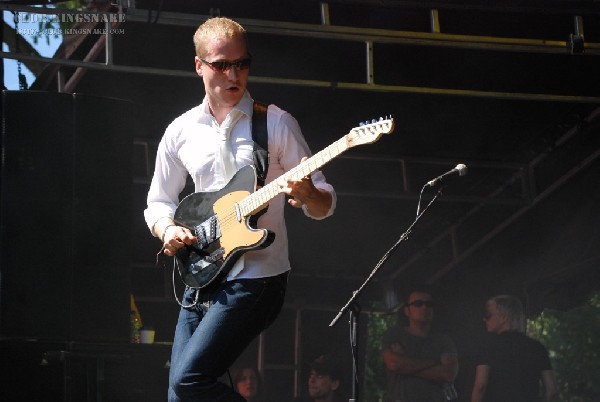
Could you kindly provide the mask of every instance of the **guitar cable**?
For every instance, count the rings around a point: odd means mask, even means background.
[[[177,270],[181,279],[183,280],[177,259],[173,257],[172,282],[173,295],[178,304],[183,308],[193,308],[198,305],[199,297],[200,292],[198,290],[195,295],[194,300],[190,305],[184,305],[182,299],[181,301],[177,295],[177,292],[175,280],[175,271]],[[160,257],[162,256],[165,249],[164,244],[156,255],[155,265],[160,267]],[[166,265],[162,262],[162,268],[166,270]],[[185,284],[185,291],[190,287]]]

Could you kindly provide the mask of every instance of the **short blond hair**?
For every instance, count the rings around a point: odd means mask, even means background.
[[[193,37],[197,57],[204,57],[207,52],[207,45],[210,40],[214,38],[223,38],[227,39],[241,36],[247,44],[247,37],[246,30],[238,23],[226,17],[214,17],[207,20],[199,26]]]
[[[499,313],[507,315],[509,322],[510,330],[518,331],[523,333],[526,332],[526,320],[522,303],[518,298],[512,295],[503,295],[505,294],[495,296],[488,300],[488,304],[492,302],[496,304]]]

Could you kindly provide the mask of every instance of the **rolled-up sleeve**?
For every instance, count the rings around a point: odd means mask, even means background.
[[[274,132],[279,134],[277,139],[278,145],[278,158],[282,168],[287,171],[297,166],[304,156],[312,157],[312,153],[301,131],[301,129],[296,119],[289,113],[283,112],[276,121]],[[305,204],[302,208],[305,215],[313,219],[320,220],[324,219],[330,216],[334,213],[337,202],[337,196],[333,186],[327,182],[324,174],[319,170],[315,170],[311,175],[314,186],[331,193],[332,203],[326,215],[317,217],[310,214]]]

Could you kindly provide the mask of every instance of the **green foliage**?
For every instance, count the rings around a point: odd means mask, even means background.
[[[590,300],[582,306],[567,312],[545,310],[538,318],[528,321],[529,335],[539,340],[549,351],[553,366],[556,372],[559,391],[559,396],[558,400],[574,402],[600,401],[600,291],[592,296]]]
[[[390,315],[385,315],[371,314],[368,319],[366,352],[365,365],[365,376],[364,393],[361,397],[361,400],[368,401],[378,401],[383,398],[386,385],[386,373],[381,351],[382,347],[381,341],[384,333],[388,328],[398,324],[398,318],[396,314]]]
[[[91,1],[92,0],[70,0],[72,1],[67,1],[56,3],[56,7],[59,8],[67,9],[72,10],[80,10],[78,11],[84,10]]]

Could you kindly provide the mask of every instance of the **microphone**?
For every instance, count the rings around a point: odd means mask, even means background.
[[[468,169],[466,165],[462,164],[457,164],[456,167],[449,171],[439,176],[434,179],[427,182],[426,186],[430,186],[432,187],[437,184],[437,182],[442,180],[445,176],[457,173],[460,175],[458,176],[463,176],[467,173]]]

